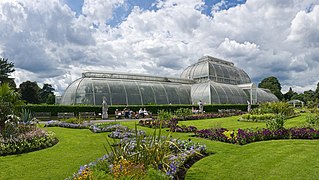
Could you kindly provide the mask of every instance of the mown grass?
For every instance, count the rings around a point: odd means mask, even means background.
[[[192,137],[192,133],[170,133],[164,130],[163,134],[182,139],[192,139],[193,141],[206,144],[208,150],[214,153],[194,164],[189,170],[185,179],[315,179],[319,178],[319,156],[316,152],[319,147],[319,140],[282,140],[258,142],[242,146],[213,141]],[[55,132],[60,141],[58,144],[50,148],[25,154],[0,157],[0,179],[63,179],[71,175],[78,170],[79,166],[92,161],[106,153],[104,146],[106,143],[106,133],[95,134],[86,129],[48,128],[44,128]],[[225,118],[179,122],[181,124],[197,126],[200,129],[214,127],[225,127],[229,129],[246,128],[265,127],[265,123],[243,122],[237,121],[238,117]],[[287,120],[286,127],[301,126],[305,123],[305,115],[304,115]],[[120,123],[133,129],[136,121],[122,122]],[[139,129],[145,130],[149,134],[153,133],[153,129],[138,126]]]

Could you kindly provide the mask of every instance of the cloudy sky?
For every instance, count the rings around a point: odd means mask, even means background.
[[[220,0],[108,0],[0,0],[0,57],[6,58],[15,63],[16,72],[12,74],[18,84],[28,80],[52,84],[60,94],[74,80],[80,77],[82,72],[91,70],[104,71],[129,72],[178,77],[184,68],[195,62],[204,54],[231,61],[247,72],[255,83],[259,83],[262,79],[271,76],[276,76],[282,85],[284,93],[290,87],[299,92],[315,88],[319,80],[319,0]]]

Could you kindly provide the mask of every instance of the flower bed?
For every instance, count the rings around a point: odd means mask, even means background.
[[[184,133],[195,132],[197,131],[197,128],[194,126],[189,126],[181,125],[183,126],[176,125],[175,126],[171,126],[170,129],[171,132],[180,132]]]
[[[281,139],[319,139],[319,131],[311,128],[299,128],[279,129],[275,130],[265,129],[239,129],[236,131],[231,131],[224,128],[218,129],[205,129],[195,132],[195,136],[223,142],[244,145],[252,142],[268,140]]]
[[[55,121],[48,121],[45,125],[44,127],[61,127],[68,128],[83,129],[88,129],[92,123],[89,123],[77,124],[65,122]]]
[[[107,132],[111,132],[116,130],[118,128],[124,127],[123,126],[119,124],[115,124],[111,123],[112,124],[101,123],[97,123],[99,124],[94,124],[90,126],[90,130],[95,133]]]
[[[183,118],[173,118],[173,120],[183,121],[188,120],[196,120],[207,119],[220,118],[234,116],[241,115],[244,113],[240,111],[235,111],[237,112],[232,112],[226,113],[228,112],[218,113],[201,114],[190,115],[192,116],[187,116]]]
[[[149,179],[149,172],[153,171],[152,176],[154,176],[154,171],[158,178],[160,175],[163,179],[184,179],[187,169],[195,162],[207,155],[206,146],[195,143],[189,140],[183,140],[172,139],[168,141],[162,141],[153,137],[144,137],[141,142],[134,139],[123,138],[116,148],[125,147],[125,154],[127,154],[127,158],[121,156],[121,159],[115,159],[114,154],[111,153],[106,155],[87,165],[81,166],[79,170],[67,179],[98,179],[98,177],[102,179]],[[139,155],[139,159],[143,159],[148,154],[144,152],[140,152],[138,145],[140,143],[141,147],[148,147],[147,150],[153,149],[161,143],[165,144],[164,146],[168,145],[166,151],[161,148],[159,150],[165,152],[165,164],[158,160],[155,168],[153,164],[147,165],[128,158],[128,157],[132,157]],[[159,143],[148,143],[153,142],[154,140]],[[152,156],[147,156],[147,158],[152,158]]]
[[[0,137],[0,154],[1,156],[14,154],[18,154],[33,151],[50,147],[58,143],[58,140],[53,132],[48,132],[41,129],[36,129],[31,131],[20,134],[16,137],[12,137],[7,139],[4,139]]]
[[[114,139],[115,139],[132,138],[137,136],[135,135],[142,136],[146,136],[145,131],[139,130],[133,130],[128,128],[128,127],[123,126],[119,125],[121,126],[117,126],[114,131],[113,131],[107,136]]]

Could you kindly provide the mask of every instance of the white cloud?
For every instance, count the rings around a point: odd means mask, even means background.
[[[157,1],[155,10],[144,10],[136,6],[125,20],[114,28],[104,23],[113,17],[113,9],[127,2],[123,0],[101,1],[85,0],[82,9],[82,14],[77,16],[62,0],[39,1],[7,0],[1,0],[0,5],[0,56],[8,58],[14,62],[17,71],[13,74],[18,84],[26,80],[52,84],[60,93],[74,80],[80,77],[84,70],[113,71],[144,73],[167,76],[178,76],[184,68],[195,62],[203,55],[209,55],[230,60],[243,69],[257,82],[266,77],[274,75],[278,77],[284,89],[291,87],[298,89],[315,87],[318,81],[319,53],[318,45],[319,39],[318,31],[319,23],[319,2],[315,0],[302,1],[262,0],[249,0],[244,4],[224,10],[217,9],[223,6],[223,1],[212,10],[213,18],[201,13],[204,2],[197,0],[175,0]]]

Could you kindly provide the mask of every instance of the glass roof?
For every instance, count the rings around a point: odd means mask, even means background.
[[[235,67],[233,63],[215,58],[208,56],[204,56],[196,63],[186,68],[182,73],[180,77],[183,78],[196,80],[197,82],[201,82],[212,81],[227,84],[235,84],[233,85],[251,83],[251,81],[248,75],[242,70],[236,67]]]

